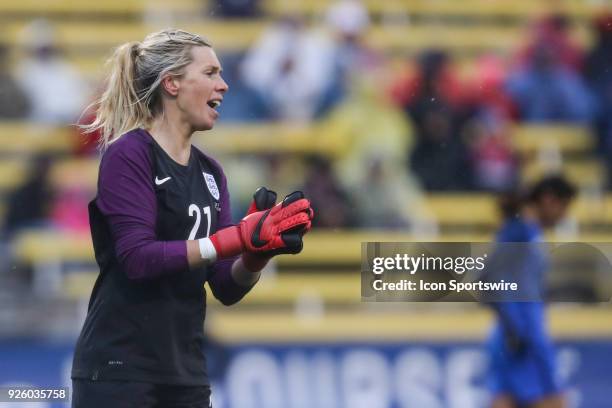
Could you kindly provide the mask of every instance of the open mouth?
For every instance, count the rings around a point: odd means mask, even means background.
[[[217,99],[214,99],[209,101],[208,100],[207,104],[210,108],[214,109],[218,108],[221,104],[221,100]]]

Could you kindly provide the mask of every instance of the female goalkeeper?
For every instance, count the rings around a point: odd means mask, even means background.
[[[193,132],[212,129],[219,115],[217,109],[229,87],[221,77],[222,69],[213,49],[201,36],[179,30],[165,30],[148,35],[144,41],[124,44],[114,54],[107,87],[99,102],[96,119],[88,130],[101,130],[104,154],[100,165],[97,196],[89,205],[92,239],[100,272],[92,293],[86,319],[76,346],[72,370],[73,388],[73,407],[210,407],[210,390],[203,347],[203,323],[205,316],[204,282],[208,282],[214,296],[227,306],[238,302],[256,283],[267,260],[274,255],[301,252],[303,234],[310,229],[313,210],[300,192],[293,193],[275,206],[276,194],[262,188],[256,194],[248,214],[236,225],[231,224],[227,182],[220,164],[190,144]]]

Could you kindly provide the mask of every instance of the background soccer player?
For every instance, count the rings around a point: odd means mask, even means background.
[[[556,369],[554,349],[546,328],[545,306],[540,300],[529,302],[501,302],[493,304],[497,317],[497,322],[489,342],[489,351],[491,363],[491,384],[494,397],[492,408],[532,407],[543,408],[555,408],[565,406],[560,385],[556,379]],[[502,202],[502,207],[506,220],[497,234],[497,241],[501,243],[515,242],[536,243],[542,240],[542,230],[556,225],[565,215],[569,205],[575,194],[575,188],[562,177],[554,176],[543,179],[534,185],[525,197],[514,197]],[[521,268],[520,276],[523,280],[521,283],[533,289],[534,293],[544,293],[544,275],[548,266],[546,255],[536,245],[521,250],[520,262],[512,268]]]
[[[228,189],[223,170],[217,162],[191,145],[192,132],[211,129],[218,117],[217,108],[228,88],[221,76],[221,66],[212,48],[199,36],[179,30],[165,30],[150,35],[143,41],[124,44],[115,53],[107,87],[100,101],[96,119],[89,129],[101,129],[105,152],[100,165],[97,197],[89,206],[92,237],[100,272],[91,297],[87,317],[76,347],[72,371],[74,407],[209,407],[210,390],[202,347],[205,310],[204,282],[208,282],[215,297],[227,306],[239,301],[258,280],[260,271],[271,256],[282,253],[299,253],[302,248],[302,236],[309,230],[313,213],[309,203],[300,192],[293,193],[275,206],[276,194],[265,189],[258,190],[248,215],[237,225],[231,225]]]

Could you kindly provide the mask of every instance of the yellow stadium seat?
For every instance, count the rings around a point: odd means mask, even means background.
[[[426,205],[432,213],[438,223],[444,226],[469,225],[480,225],[493,226],[499,223],[500,217],[496,206],[495,197],[491,194],[469,194],[463,193],[453,194],[437,193],[426,196]]]
[[[598,186],[603,186],[606,180],[606,170],[604,165],[599,161],[595,159],[589,159],[585,160],[570,160],[563,162],[560,169],[554,173],[560,172],[569,178],[572,182],[581,187]],[[538,160],[532,160],[522,167],[521,172],[521,177],[524,182],[529,183],[549,173],[553,173],[550,169],[543,168],[543,166]]]
[[[213,132],[202,132],[194,134],[194,144],[202,146],[215,153],[245,153],[258,154],[271,153],[320,154],[331,156],[338,154],[343,148],[341,140],[325,137],[317,132],[316,126],[301,126],[269,123],[260,124],[219,125]],[[24,122],[0,122],[0,155],[19,154],[29,155],[38,152],[63,153],[72,151],[79,137],[74,129],[66,127],[54,127],[34,125]],[[264,138],[267,143],[262,145]],[[88,174],[93,174],[90,169]]]
[[[598,3],[578,0],[566,0],[550,2],[522,0],[512,1],[465,0],[460,2],[451,0],[389,0],[385,1],[365,0],[366,6],[371,13],[378,14],[384,13],[388,14],[405,13],[412,15],[450,16],[503,17],[528,17],[552,10],[561,10],[575,17],[587,17],[598,11],[599,7]],[[92,13],[119,15],[139,15],[152,8],[192,14],[210,7],[211,0],[176,0],[172,2],[166,2],[159,0],[108,0],[103,2],[92,0],[46,0],[43,5],[37,0],[4,0],[0,5],[0,12],[25,14],[29,13],[33,16],[53,13],[62,15]],[[290,12],[305,15],[320,15],[325,13],[332,1],[328,0],[297,1],[291,2],[284,0],[263,0],[264,12],[271,15],[282,15]]]
[[[607,194],[602,197],[585,197],[573,203],[570,209],[570,214],[582,223],[586,224],[590,223],[600,227],[605,225],[612,226],[612,194]]]
[[[40,125],[29,124],[26,122],[0,122],[0,154],[10,155],[23,154],[29,155],[38,152],[65,152],[71,150],[76,136],[70,128],[58,127],[59,128]]]
[[[564,125],[531,125],[517,125],[512,132],[512,140],[516,148],[523,153],[534,153],[544,149],[558,149],[562,154],[573,153],[590,153],[594,147],[594,137],[587,128],[570,124]]]
[[[50,181],[53,186],[58,189],[74,187],[84,188],[95,191],[96,187],[98,173],[99,161],[97,158],[85,158],[79,159],[58,160],[52,167],[50,177]]]
[[[97,268],[88,269],[73,271],[65,275],[62,284],[61,293],[65,298],[73,300],[84,300],[89,298],[99,272]]]
[[[273,276],[264,278],[242,303],[247,306],[260,305],[279,305],[290,306],[301,298],[312,296],[315,301],[321,301],[327,304],[354,304],[360,302],[360,282],[358,274],[341,273],[330,271],[321,271],[317,274],[295,273],[285,271]],[[98,269],[73,271],[65,275],[62,287],[62,292],[65,297],[72,299],[81,299],[89,296],[98,275]]]
[[[20,233],[16,238],[14,242],[16,256],[25,262],[32,264],[36,263],[41,264],[49,262],[65,261],[86,262],[90,262],[94,261],[94,256],[92,243],[89,234],[70,234],[57,231],[48,231],[32,230]]]
[[[315,231],[305,237],[305,249],[299,256],[287,256],[279,257],[277,261],[280,268],[290,268],[296,265],[324,265],[328,266],[359,263],[362,242],[411,242],[420,241],[419,237],[412,236],[402,232],[374,231],[341,232],[327,231]],[[16,255],[26,263],[39,263],[52,260],[87,261],[93,261],[93,250],[90,236],[78,235],[57,231],[47,231],[32,230],[22,232],[15,240]],[[489,236],[477,236],[465,235],[449,235],[443,236],[435,241],[487,241]]]
[[[24,160],[8,159],[2,159],[0,162],[0,191],[5,192],[12,190],[22,183],[27,175],[28,166]]]
[[[105,14],[109,14],[113,16],[122,15],[127,15],[142,16],[145,12],[150,11],[160,10],[172,12],[183,12],[192,14],[201,8],[202,3],[198,0],[175,0],[171,2],[159,0],[107,0],[103,1],[89,0],[47,0],[42,3],[36,0],[3,0],[0,4],[0,13],[24,15],[31,18],[38,16],[47,16],[51,14],[70,15],[81,17],[85,14],[95,14],[99,17]]]
[[[224,343],[243,343],[246,339],[257,342],[316,341],[338,342],[347,341],[379,341],[383,339],[390,341],[447,340],[451,337],[454,341],[463,340],[481,341],[485,339],[490,330],[492,322],[490,313],[487,309],[469,304],[459,309],[456,304],[440,305],[433,309],[431,305],[410,303],[407,308],[405,304],[393,308],[378,304],[368,308],[328,311],[322,315],[302,316],[291,309],[258,312],[255,319],[252,310],[239,311],[234,308],[215,308],[214,315],[208,326],[209,333]],[[612,309],[608,307],[565,307],[553,307],[549,310],[551,335],[556,338],[569,339],[592,338],[609,339],[612,335],[612,326],[608,323],[612,317]]]
[[[338,266],[352,265],[357,268],[361,261],[361,246],[363,242],[422,242],[424,238],[399,232],[369,230],[350,232],[314,231],[306,236],[304,251],[298,256],[283,256],[276,259],[281,272],[298,268],[329,269]],[[57,231],[30,230],[22,232],[16,237],[14,245],[16,256],[26,264],[42,264],[50,262],[94,262],[91,238],[88,234],[74,234]],[[427,241],[436,242],[490,242],[493,237],[492,232],[486,233],[445,233],[434,239],[428,238]],[[611,234],[603,232],[584,232],[575,238],[584,242],[610,242]],[[597,220],[601,224],[612,224],[612,197],[606,197],[605,202],[600,204],[601,214],[605,213],[605,218]],[[579,215],[589,210],[589,204],[579,203],[575,214]],[[546,240],[564,242],[550,234]]]
[[[517,49],[528,40],[529,31],[521,26],[495,26],[465,25],[461,26],[428,24],[416,24],[414,25],[395,25],[387,27],[373,27],[366,36],[367,42],[378,49],[397,52],[418,51],[433,48],[440,48],[457,54],[463,51],[474,53],[489,51],[503,51],[507,53]],[[573,35],[580,44],[587,46],[592,42],[590,32],[582,27],[576,27]]]
[[[447,0],[389,0],[385,1],[371,0],[365,0],[364,2],[371,13],[378,14],[392,14],[403,13],[411,16],[415,15],[434,16],[448,16],[455,17],[459,16],[484,17],[511,17],[526,18],[546,12],[560,10],[577,17],[590,17],[599,10],[598,4],[577,0],[555,1],[556,2],[521,0],[515,1],[493,0],[465,0],[461,1]],[[328,0],[316,0],[300,2],[288,2],[284,0],[267,0],[263,3],[267,14],[277,14],[294,13],[306,15],[320,15],[325,13],[332,1]]]
[[[147,34],[166,27],[165,24],[158,25],[152,24],[128,22],[97,23],[81,21],[77,22],[62,22],[55,26],[58,45],[66,50],[68,54],[84,51],[88,54],[97,54],[101,59],[101,63],[112,54],[112,48],[128,41],[141,41]],[[180,28],[203,35],[211,41],[214,46],[224,50],[245,49],[258,37],[266,26],[268,22],[255,20],[241,21],[229,21],[211,20],[204,23],[190,23],[180,24]],[[20,45],[23,40],[20,34],[24,27],[24,22],[6,24],[3,31],[9,43]]]
[[[282,153],[309,154],[315,153],[327,156],[335,156],[343,150],[342,142],[318,133],[315,126],[305,125],[265,123],[267,124],[233,125],[222,125],[217,127],[211,132],[199,132],[194,135],[194,144],[200,145],[213,152],[224,153],[251,153],[255,154]]]
[[[511,52],[525,42],[528,32],[521,26],[457,25],[414,24],[406,25],[398,24],[389,26],[375,25],[370,28],[365,38],[370,45],[387,53],[412,54],[434,47],[442,48],[458,55],[464,52],[470,54],[487,51],[498,51]],[[68,58],[75,62],[88,73],[101,75],[104,71],[104,63],[112,53],[112,49],[124,42],[142,40],[146,34],[164,27],[152,24],[128,22],[59,22],[56,28],[58,45],[63,48]],[[201,23],[182,23],[180,27],[206,36],[216,48],[222,51],[245,51],[260,37],[264,30],[272,24],[272,20],[238,20],[211,20]],[[19,45],[22,41],[20,34],[24,26],[23,22],[6,23],[3,34],[7,43]],[[583,25],[574,27],[574,36],[579,43],[585,46],[591,43],[591,35],[588,29]]]

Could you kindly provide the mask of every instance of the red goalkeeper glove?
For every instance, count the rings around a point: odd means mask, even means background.
[[[271,209],[276,203],[277,196],[276,192],[269,190],[265,187],[258,188],[253,196],[253,200],[248,209],[246,214],[247,216],[256,212]],[[248,252],[244,252],[241,257],[243,264],[249,271],[256,272],[261,271],[269,261],[271,257],[264,254]]]
[[[217,255],[217,259],[222,259],[237,255],[244,252],[250,252],[270,257],[275,255],[287,253],[299,253],[303,248],[302,237],[311,227],[311,220],[314,214],[309,201],[305,199],[303,193],[298,191],[289,195],[280,203],[269,209],[248,214],[238,225],[226,228],[212,235],[210,239],[215,248]]]
[[[277,193],[264,187],[259,187],[253,195],[253,199],[247,211],[246,216],[250,215],[258,211],[262,211],[270,209],[276,205]]]

